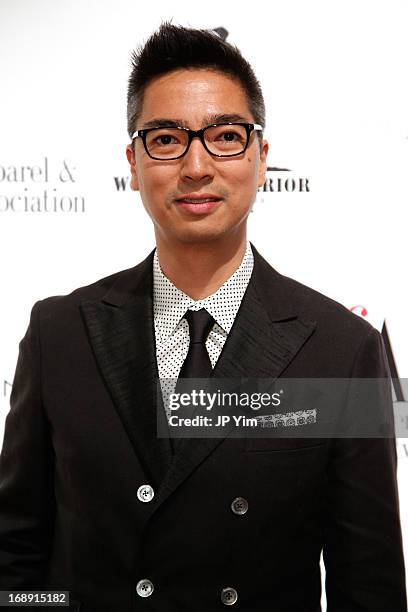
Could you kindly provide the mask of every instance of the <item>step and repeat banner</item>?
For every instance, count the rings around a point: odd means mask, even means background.
[[[267,108],[266,136],[270,144],[267,177],[250,216],[249,238],[274,268],[333,298],[373,324],[383,335],[394,379],[396,414],[406,414],[407,390],[402,379],[408,376],[406,241],[408,126],[408,88],[406,74],[408,9],[405,2],[297,0],[252,4],[241,9],[236,2],[208,0],[204,6],[188,2],[167,3],[161,0],[146,5],[127,0],[74,0],[0,1],[0,244],[1,268],[0,363],[0,435],[2,440],[20,338],[24,336],[32,303],[50,295],[60,295],[141,261],[154,246],[153,230],[138,193],[131,191],[125,149],[128,139],[126,128],[126,93],[131,51],[143,42],[165,19],[182,25],[216,30],[221,37],[237,45],[253,66],[262,85]],[[408,559],[408,439],[399,438],[398,445],[400,499],[406,554]]]

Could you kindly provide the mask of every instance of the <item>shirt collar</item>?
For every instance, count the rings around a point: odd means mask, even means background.
[[[247,241],[245,253],[240,265],[232,275],[217,291],[204,299],[196,301],[175,286],[163,273],[160,266],[156,248],[153,260],[153,287],[154,321],[155,327],[161,341],[165,342],[175,331],[187,309],[198,310],[203,307],[209,312],[219,326],[228,334],[233,324],[252,273],[254,261],[253,254],[249,241]],[[227,309],[225,303],[229,304]]]

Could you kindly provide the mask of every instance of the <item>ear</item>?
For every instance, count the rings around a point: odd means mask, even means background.
[[[137,169],[133,146],[129,143],[126,148],[126,154],[130,167],[131,174],[131,178],[130,185],[132,189],[136,191],[139,190],[139,185],[137,173]]]
[[[267,156],[269,149],[269,143],[265,140],[260,141],[260,161],[258,179],[258,187],[262,187],[264,184],[266,179],[267,163]]]

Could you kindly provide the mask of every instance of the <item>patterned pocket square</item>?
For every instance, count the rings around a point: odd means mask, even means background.
[[[266,415],[255,417],[261,427],[287,427],[307,425],[312,423],[316,423],[316,416],[317,412],[315,408],[310,410],[303,410],[294,412],[290,412],[278,414]]]

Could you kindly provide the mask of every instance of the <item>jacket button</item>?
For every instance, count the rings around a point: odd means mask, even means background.
[[[154,491],[152,487],[148,484],[144,484],[139,487],[137,491],[137,496],[140,501],[145,502],[149,502],[153,499],[154,495]]]
[[[137,594],[141,597],[148,597],[153,593],[154,587],[153,583],[149,580],[147,579],[143,579],[138,582],[136,586],[136,590]]]
[[[248,509],[248,503],[246,499],[242,497],[238,497],[233,500],[231,504],[231,508],[233,513],[238,515],[242,515],[246,513]]]
[[[231,605],[235,604],[238,598],[238,596],[237,592],[234,588],[230,587],[227,587],[222,589],[221,596],[221,600],[223,604],[227,605]]]

